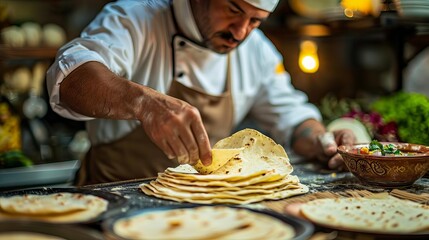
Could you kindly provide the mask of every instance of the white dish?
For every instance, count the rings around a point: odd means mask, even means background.
[[[371,142],[371,138],[367,130],[363,124],[359,121],[353,118],[339,118],[334,120],[326,126],[328,131],[332,131],[342,129],[350,129],[355,135],[357,139],[357,143],[367,143]]]
[[[0,188],[24,187],[42,185],[54,184],[61,183],[65,183],[73,180],[75,172],[79,168],[80,162],[79,160],[74,160],[70,161],[67,161],[35,165],[30,167],[23,167],[4,169],[0,169]]]
[[[414,17],[429,18],[429,9],[423,9],[407,10],[403,9],[402,12],[402,16],[407,17]]]

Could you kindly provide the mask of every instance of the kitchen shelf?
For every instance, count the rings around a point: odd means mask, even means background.
[[[32,59],[54,59],[58,50],[58,48],[54,47],[9,47],[4,45],[0,45],[0,52],[1,60],[9,60]]]

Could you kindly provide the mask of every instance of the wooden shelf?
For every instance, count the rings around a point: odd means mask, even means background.
[[[5,60],[24,59],[51,59],[55,58],[58,48],[54,47],[10,47],[2,45],[0,45],[0,60],[5,61]]]

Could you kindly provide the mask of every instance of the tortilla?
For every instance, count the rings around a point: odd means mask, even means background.
[[[197,187],[223,187],[238,188],[242,187],[253,188],[266,188],[272,185],[277,186],[291,181],[292,184],[295,184],[299,182],[299,179],[295,176],[291,176],[293,175],[282,177],[278,179],[276,174],[273,179],[273,176],[269,175],[263,175],[239,181],[235,181],[231,182],[221,180],[203,181],[191,180],[178,178],[171,176],[167,174],[162,173],[158,175],[157,180],[166,180],[170,182],[185,185]],[[276,178],[278,180],[272,180]]]
[[[42,195],[27,194],[0,198],[0,219],[16,219],[21,218],[53,222],[78,222],[87,221],[97,217],[102,213],[107,210],[108,201],[102,198],[95,196],[86,194],[61,192],[61,193]]]
[[[61,193],[56,193],[48,195],[38,195],[30,194],[8,197],[4,197],[0,198],[0,209],[5,212],[15,214],[41,215],[54,214],[65,213],[74,211],[83,210],[87,208],[87,201],[91,201],[95,196],[86,196],[85,198],[83,194]]]
[[[235,204],[246,204],[258,202],[265,200],[276,200],[308,192],[308,187],[299,183],[298,177],[291,175],[293,169],[289,162],[288,157],[282,146],[275,143],[272,139],[267,137],[255,130],[245,129],[234,134],[230,137],[221,140],[214,145],[213,149],[228,149],[221,158],[222,163],[215,163],[215,166],[204,172],[210,174],[201,174],[193,167],[186,164],[173,168],[167,168],[164,173],[159,173],[157,178],[149,183],[144,183],[139,186],[142,192],[148,195],[175,201],[208,204],[216,203]]]
[[[307,186],[300,184],[296,187],[285,187],[282,189],[269,193],[256,193],[241,195],[237,195],[235,191],[229,192],[222,191],[201,193],[202,192],[189,192],[170,187],[166,187],[152,180],[151,184],[144,184],[140,185],[141,190],[146,194],[161,198],[182,202],[198,203],[203,204],[221,203],[226,204],[248,204],[258,202],[265,200],[276,200],[302,194],[308,192],[309,190]]]
[[[238,155],[240,152],[244,150],[244,146],[243,148],[239,148],[221,149],[213,148],[211,152],[212,154],[212,162],[211,164],[207,166],[203,165],[201,161],[198,161],[193,167],[201,174],[210,174],[214,172],[218,169],[225,165],[228,161]]]
[[[182,181],[176,181],[172,179],[158,178],[156,182],[158,182],[164,186],[179,189],[190,192],[208,192],[227,191],[236,192],[239,196],[242,191],[249,193],[258,193],[256,192],[262,193],[279,189],[284,187],[297,188],[296,182],[298,183],[296,176],[290,176],[277,181],[263,183],[252,185],[245,185],[241,187],[239,186],[197,186],[191,183],[187,184],[186,182]]]
[[[64,240],[64,238],[56,237],[58,236],[53,236],[45,234],[30,232],[26,232],[22,231],[24,232],[14,232],[0,233],[0,240]]]
[[[237,156],[231,159],[222,167],[213,172],[213,174],[246,175],[251,174],[255,172],[263,170],[284,175],[290,174],[293,170],[288,157],[283,147],[270,138],[255,130],[251,129],[246,129],[239,131],[227,138],[221,140],[215,144],[213,148],[244,148]]]
[[[273,182],[282,179],[287,176],[276,174],[272,174],[264,173],[253,176],[246,176],[245,178],[233,176],[219,175],[184,175],[170,174],[168,171],[163,174],[170,179],[176,179],[191,182],[197,184],[195,185],[202,184],[207,184],[213,186],[219,185],[228,186],[245,186],[250,184],[254,184],[266,182]]]
[[[388,234],[401,234],[417,232],[422,230],[429,229],[429,206],[424,205],[409,201],[400,199],[390,196],[383,198],[350,198],[322,199],[314,200],[303,204],[300,209],[301,213],[312,222],[324,226],[336,229],[342,229],[354,231],[365,232]]]
[[[196,239],[276,239],[280,235],[285,237],[282,239],[291,239],[295,234],[294,229],[289,225],[278,219],[264,214],[258,213],[245,209],[239,209],[222,206],[201,206],[201,207],[177,209],[143,213],[116,221],[113,226],[113,232],[123,238],[132,239],[187,239],[191,240]],[[272,237],[268,237],[272,233],[276,233]]]
[[[167,168],[164,174],[172,176],[178,178],[191,180],[206,181],[213,181],[217,180],[234,182],[235,181],[239,181],[252,178],[258,176],[270,175],[274,175],[282,177],[281,175],[277,174],[271,174],[271,172],[264,170],[255,171],[250,174],[245,175],[243,174],[239,175],[235,174],[214,174],[214,173],[207,175],[202,175],[197,172],[193,167],[187,164],[177,166],[176,168]]]

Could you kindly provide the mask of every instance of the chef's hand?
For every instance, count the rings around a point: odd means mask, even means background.
[[[146,133],[149,137],[166,155],[170,159],[177,159],[180,164],[187,163],[193,165],[200,159],[205,166],[211,164],[211,149],[209,139],[205,129],[199,112],[196,108],[181,100],[159,93],[155,91],[151,91],[142,102],[141,114],[140,121]]]
[[[317,157],[321,162],[326,163],[329,168],[341,171],[347,169],[341,156],[337,151],[337,147],[341,145],[351,145],[356,142],[356,138],[354,134],[351,130],[346,129],[337,130],[332,132],[328,132],[318,137],[319,143],[323,151]]]

